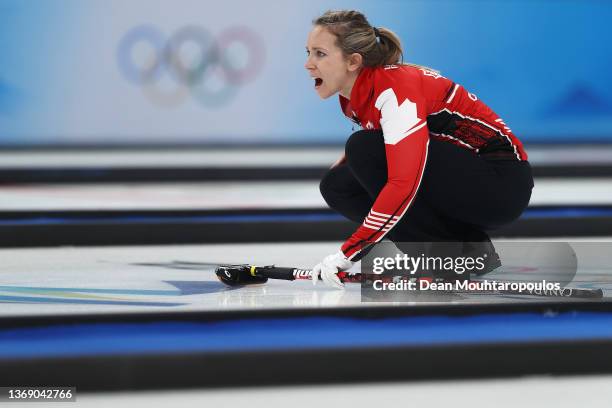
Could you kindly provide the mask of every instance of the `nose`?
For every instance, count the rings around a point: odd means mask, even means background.
[[[305,69],[309,70],[313,70],[315,67],[311,60],[311,58],[312,57],[308,56],[306,61],[304,65]]]

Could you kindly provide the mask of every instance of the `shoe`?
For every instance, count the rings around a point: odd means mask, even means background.
[[[466,243],[464,246],[464,255],[472,258],[483,257],[484,259],[484,268],[482,269],[471,272],[477,276],[481,276],[491,272],[502,266],[501,260],[498,253],[497,253],[493,244],[489,239],[488,241]]]

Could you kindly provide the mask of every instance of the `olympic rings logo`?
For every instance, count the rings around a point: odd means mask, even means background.
[[[265,49],[262,39],[252,30],[243,26],[237,26],[226,29],[215,37],[205,29],[197,26],[186,26],[178,30],[167,39],[159,29],[151,25],[141,25],[131,29],[121,38],[117,50],[118,67],[124,78],[133,84],[141,87],[145,96],[158,106],[173,107],[182,103],[191,96],[205,107],[216,108],[227,104],[236,96],[239,88],[255,79],[259,74],[265,61]]]

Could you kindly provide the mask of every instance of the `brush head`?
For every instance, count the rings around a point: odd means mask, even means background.
[[[249,265],[219,265],[215,271],[217,278],[226,285],[231,286],[241,286],[257,284],[261,284],[267,282],[268,278],[255,275],[255,276],[251,273],[252,267]]]

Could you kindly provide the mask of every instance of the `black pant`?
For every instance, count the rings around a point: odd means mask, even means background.
[[[533,185],[531,168],[528,162],[490,160],[447,142],[432,139],[430,139],[428,157],[422,182],[415,198],[403,217],[386,236],[394,242],[490,242],[485,230],[493,229],[516,220],[528,205]],[[321,181],[320,190],[328,205],[352,221],[362,223],[387,180],[387,167],[383,136],[381,130],[361,130],[350,136],[345,148],[347,162],[328,171]]]

